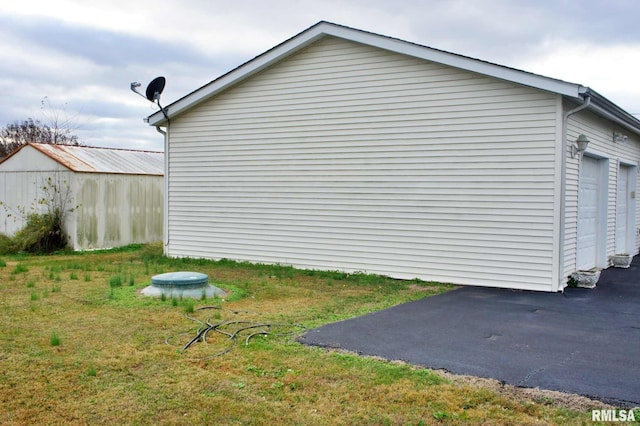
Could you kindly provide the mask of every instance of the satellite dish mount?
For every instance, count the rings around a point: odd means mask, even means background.
[[[137,90],[142,84],[137,82],[132,82],[130,87],[133,92],[145,98],[152,103],[156,103],[162,112],[168,122],[169,118],[165,110],[160,103],[160,97],[164,89],[166,82],[165,77],[159,76],[151,81],[147,87],[144,95]]]

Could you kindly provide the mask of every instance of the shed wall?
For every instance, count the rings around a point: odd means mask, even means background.
[[[60,171],[68,171],[70,170],[37,150],[30,146],[25,146],[0,164],[0,172],[23,172]]]
[[[0,171],[0,201],[2,205],[0,209],[0,233],[11,236],[26,225],[26,215],[34,213],[43,213],[47,211],[47,205],[39,201],[45,199],[50,199],[44,188],[53,188],[47,182],[51,179],[52,184],[57,185],[61,191],[66,191],[73,178],[73,172],[68,171]]]
[[[557,121],[560,103],[557,95],[335,38],[326,38],[171,121],[169,149],[168,255],[232,259],[287,264],[308,268],[379,273],[401,278],[415,278],[465,284],[551,291],[555,279],[554,217],[558,212],[553,190],[557,172]]]
[[[33,213],[41,213],[46,211],[46,206],[37,202],[46,196],[43,191],[49,179],[58,184],[68,183],[71,176],[71,172],[55,161],[29,146],[27,146],[8,158],[0,164],[0,233],[11,236],[26,224],[26,215]]]
[[[26,224],[26,214],[46,212],[47,205],[38,202],[42,199],[49,199],[43,188],[52,188],[48,180],[64,195],[69,195],[65,225],[71,247],[76,250],[115,247],[129,244],[159,241],[163,240],[163,176],[96,173],[79,173],[70,171],[52,159],[30,146],[26,146],[0,165],[0,233],[12,236]]]
[[[104,174],[76,173],[73,187],[77,202],[77,208],[69,217],[68,223],[73,249],[88,249],[114,247],[135,243],[143,243],[163,240],[163,177],[146,175]]]

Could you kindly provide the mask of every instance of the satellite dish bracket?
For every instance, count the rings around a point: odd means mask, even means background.
[[[169,118],[165,108],[162,107],[160,103],[160,97],[164,89],[166,81],[165,77],[159,76],[152,80],[147,87],[144,95],[137,90],[142,84],[137,82],[132,82],[130,87],[133,92],[145,98],[152,103],[156,103],[162,112],[167,122],[169,122]]]

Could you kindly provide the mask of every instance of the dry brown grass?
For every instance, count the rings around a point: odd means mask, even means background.
[[[138,293],[154,274],[174,270],[195,270],[207,273],[213,283],[232,292],[230,301],[197,301],[195,306],[216,303],[233,310],[252,312],[241,316],[272,322],[300,323],[311,327],[450,289],[433,283],[402,282],[376,277],[302,271],[285,268],[196,261],[167,260],[158,255],[158,247],[146,247],[136,250],[69,255],[4,258],[7,266],[0,268],[0,424],[16,425],[31,424],[338,424],[580,424],[589,420],[588,406],[570,406],[559,397],[508,393],[489,386],[402,364],[302,346],[290,337],[254,337],[248,345],[240,344],[224,356],[202,360],[216,351],[215,338],[208,345],[196,344],[183,353],[164,342],[169,335],[176,342],[185,343],[196,329],[184,316],[184,301],[160,301],[141,297]],[[122,275],[123,287],[111,288],[109,283],[112,276]],[[58,347],[51,344],[52,332],[61,338]],[[132,276],[135,286],[127,285]]]

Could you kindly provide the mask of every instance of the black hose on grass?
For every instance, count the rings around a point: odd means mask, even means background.
[[[185,313],[185,318],[199,324],[196,334],[181,348],[181,352],[185,351],[194,344],[199,342],[207,344],[207,336],[211,331],[227,336],[228,346],[219,352],[204,358],[206,360],[226,354],[237,345],[238,338],[244,332],[250,330],[257,330],[248,334],[245,339],[245,345],[248,346],[251,339],[256,336],[282,336],[293,335],[296,331],[301,332],[305,331],[306,327],[300,324],[293,324],[267,323],[255,321],[241,320],[225,320],[217,322],[213,322],[211,317],[207,318],[204,322]],[[234,311],[226,308],[215,306],[204,306],[194,309],[194,311],[213,310],[220,310],[236,315],[243,313],[253,313],[248,311]],[[169,336],[165,339],[165,343],[172,346],[178,346],[170,342],[174,337]],[[285,328],[296,329],[286,332],[277,332],[281,329],[287,329]],[[181,336],[189,333],[182,333]]]

